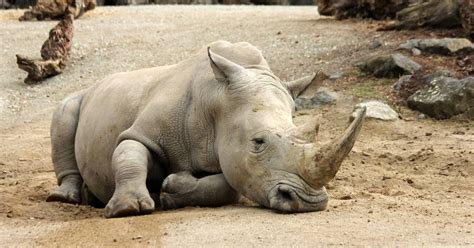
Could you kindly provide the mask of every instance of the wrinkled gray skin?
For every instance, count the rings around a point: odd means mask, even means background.
[[[303,139],[308,137],[307,130],[296,128],[292,121],[293,101],[314,79],[310,77],[292,82],[282,82],[272,72],[258,49],[247,43],[231,43],[219,40],[189,59],[174,65],[115,74],[104,79],[99,85],[67,97],[54,113],[51,130],[52,144],[52,156],[59,187],[51,193],[47,200],[74,203],[92,203],[96,201],[106,204],[105,217],[115,217],[151,213],[159,204],[163,210],[188,206],[218,206],[236,202],[240,193],[266,207],[286,212],[316,211],[325,209],[328,198],[324,185],[334,177],[342,161],[354,144],[365,114],[364,109],[341,137],[322,147]],[[310,136],[315,136],[316,129],[313,125]]]

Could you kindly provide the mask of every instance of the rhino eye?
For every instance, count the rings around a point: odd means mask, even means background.
[[[266,145],[266,143],[264,139],[262,138],[256,138],[252,139],[252,151],[257,153],[261,152],[265,149]]]
[[[264,139],[262,138],[254,138],[253,141],[256,145],[261,145],[265,143]]]

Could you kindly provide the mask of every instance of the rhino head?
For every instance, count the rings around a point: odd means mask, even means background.
[[[207,49],[214,77],[221,86],[218,108],[216,112],[216,148],[222,171],[227,181],[234,189],[248,198],[266,207],[286,212],[303,212],[325,210],[328,198],[325,186],[336,174],[343,160],[352,149],[362,125],[366,109],[361,110],[351,124],[340,137],[329,143],[322,146],[316,145],[315,140],[307,140],[307,135],[302,138],[304,130],[295,126],[292,120],[292,113],[294,109],[294,99],[311,83],[311,78],[292,82],[281,82],[268,68],[256,66],[243,67]],[[313,128],[313,136],[317,132],[318,126]]]

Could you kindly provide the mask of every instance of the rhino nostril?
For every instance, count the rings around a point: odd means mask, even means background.
[[[292,201],[294,200],[292,195],[289,191],[285,189],[279,188],[278,191],[279,196],[281,200],[286,201]]]

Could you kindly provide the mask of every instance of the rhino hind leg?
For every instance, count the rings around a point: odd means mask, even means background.
[[[53,119],[51,126],[52,156],[53,163],[59,187],[52,191],[46,200],[47,201],[57,201],[66,203],[79,204],[81,200],[80,194],[83,181],[78,168],[77,165],[74,148],[75,138],[79,115],[79,111],[83,96],[83,92],[79,92],[66,98],[54,112]]]
[[[106,218],[145,214],[151,213],[155,208],[155,204],[146,186],[148,170],[153,164],[153,159],[151,153],[142,143],[132,140],[123,140],[117,147],[114,152],[112,159],[112,166],[115,173],[115,190],[113,196],[106,205],[104,214]]]
[[[219,174],[211,175],[199,178],[194,177],[190,172],[181,172],[179,173],[169,175],[164,181],[162,187],[162,192],[160,196],[160,204],[163,209],[174,209],[189,206],[216,207],[238,202],[239,195],[227,182],[223,174]]]

